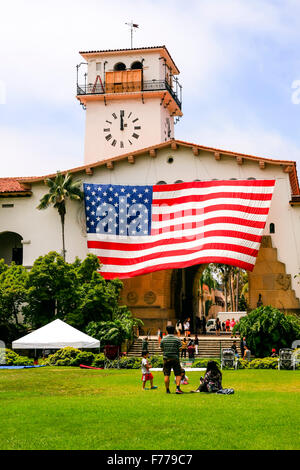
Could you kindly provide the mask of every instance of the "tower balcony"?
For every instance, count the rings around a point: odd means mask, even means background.
[[[130,93],[130,94],[134,93],[167,92],[169,93],[175,102],[181,112],[182,100],[182,87],[176,78],[174,78],[174,84],[172,87],[167,80],[156,80],[156,79],[144,81],[145,80],[127,81],[123,80],[119,82],[113,81],[106,81],[103,85],[101,81],[97,81],[93,84],[85,84],[83,85],[77,84],[77,97],[81,102],[81,98],[98,95],[100,97],[101,95],[105,96],[111,94]]]

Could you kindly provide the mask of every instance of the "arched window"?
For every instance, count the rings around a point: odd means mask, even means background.
[[[131,68],[132,69],[143,69],[143,65],[140,61],[136,61],[132,63]]]
[[[23,262],[23,246],[21,242],[23,238],[19,234],[12,232],[2,232],[0,235],[0,259],[4,259],[5,263],[9,265],[13,262],[20,266]]]
[[[179,180],[175,181],[175,184],[183,183],[185,181]]]
[[[115,64],[114,69],[115,71],[119,71],[126,70],[126,65],[124,63],[120,62],[119,62]]]
[[[253,177],[249,177],[246,179],[251,180],[255,180],[257,179]]]
[[[269,232],[270,234],[274,234],[275,232],[275,225],[274,223],[270,223],[269,228]]]
[[[156,183],[158,185],[167,184],[165,181],[160,181]]]

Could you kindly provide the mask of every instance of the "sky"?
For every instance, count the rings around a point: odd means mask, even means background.
[[[0,31],[0,177],[42,175],[83,165],[85,113],[76,98],[76,64],[82,61],[79,50],[130,48],[130,32],[125,23],[132,21],[140,25],[134,36],[134,47],[165,45],[180,70],[179,80],[183,86],[183,116],[175,128],[175,138],[202,145],[272,158],[295,160],[300,166],[300,0],[195,0],[97,0],[43,0],[17,0],[1,4]]]

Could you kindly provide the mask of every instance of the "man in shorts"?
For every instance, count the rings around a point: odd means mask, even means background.
[[[179,358],[179,354],[181,346],[181,342],[179,338],[174,335],[175,331],[175,327],[169,324],[166,328],[168,334],[162,340],[160,344],[163,354],[163,366],[164,380],[166,389],[166,393],[170,393],[169,387],[171,370],[173,369],[176,381],[176,394],[180,394],[185,393],[180,389],[181,373],[181,367]]]

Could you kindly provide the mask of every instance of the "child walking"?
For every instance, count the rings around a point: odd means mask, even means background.
[[[144,390],[148,390],[146,389],[145,389],[145,385],[148,380],[150,381],[151,387],[150,389],[157,389],[157,386],[154,386],[153,383],[153,376],[151,372],[150,373],[150,368],[151,366],[148,361],[149,352],[147,351],[143,351],[142,354],[142,363],[141,367],[142,371],[142,384],[143,382],[142,389]]]

